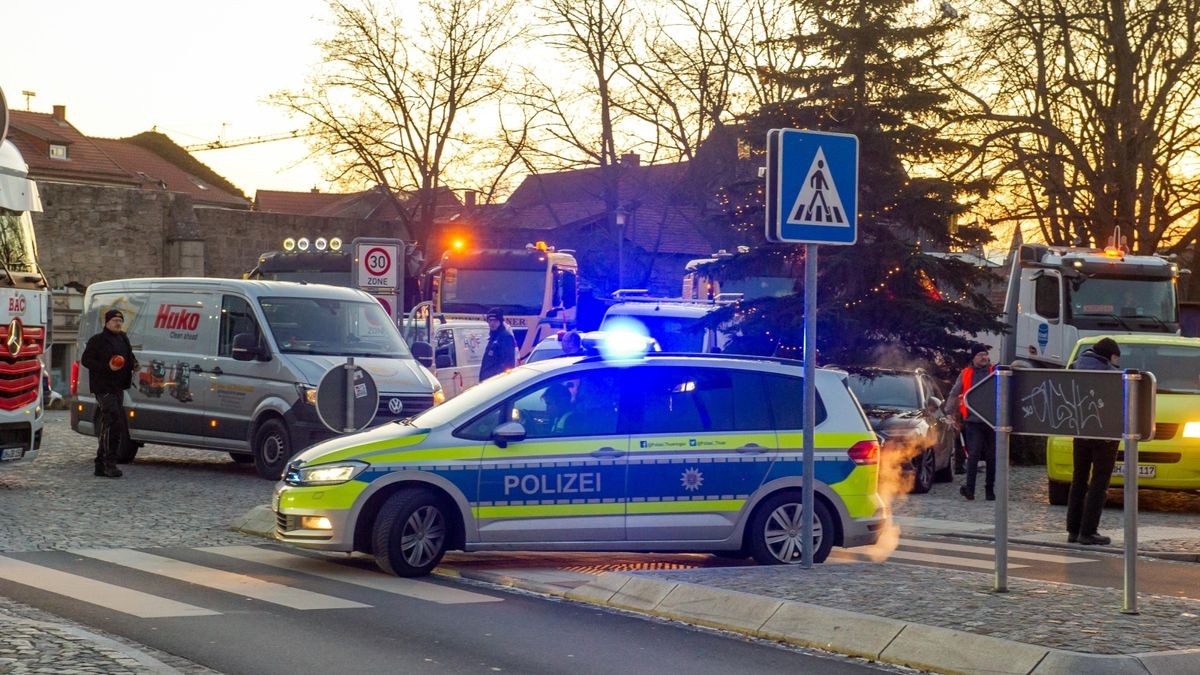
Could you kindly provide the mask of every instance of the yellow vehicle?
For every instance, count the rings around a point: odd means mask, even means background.
[[[1153,372],[1157,380],[1155,437],[1138,443],[1138,485],[1145,488],[1191,490],[1200,489],[1200,339],[1165,335],[1114,335],[1121,348],[1120,368]],[[1048,502],[1057,505],[1066,504],[1073,470],[1072,438],[1068,437],[1051,437],[1047,445]],[[1104,336],[1092,336],[1078,341],[1071,356],[1071,363],[1085,350]],[[1115,486],[1123,485],[1123,454],[1121,450],[1111,483]]]

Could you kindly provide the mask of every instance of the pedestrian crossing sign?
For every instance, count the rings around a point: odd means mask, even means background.
[[[767,239],[774,242],[849,245],[857,241],[858,141],[855,135],[790,129],[778,129],[769,132],[767,141],[768,155],[767,186]]]

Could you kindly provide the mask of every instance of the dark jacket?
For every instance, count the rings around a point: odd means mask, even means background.
[[[480,366],[479,379],[482,381],[516,366],[516,342],[512,332],[507,325],[502,323],[499,328],[489,333],[489,337]]]
[[[124,332],[114,332],[104,329],[89,339],[80,360],[81,364],[88,369],[90,390],[94,394],[119,393],[130,387],[132,383],[132,373],[137,367],[130,341]],[[118,355],[123,356],[125,361],[123,367],[114,371],[109,367],[110,359]]]
[[[1084,370],[1120,370],[1117,366],[1113,365],[1110,360],[1098,354],[1090,348],[1082,353],[1070,367],[1071,369]]]

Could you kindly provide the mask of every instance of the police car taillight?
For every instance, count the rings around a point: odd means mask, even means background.
[[[77,361],[72,363],[70,375],[70,396],[77,396],[78,390],[80,364]]]
[[[856,465],[864,465],[877,464],[879,460],[880,447],[878,441],[874,440],[865,440],[857,443],[848,450],[848,455]]]

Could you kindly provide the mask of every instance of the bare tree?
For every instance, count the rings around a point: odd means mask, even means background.
[[[978,124],[979,162],[997,175],[997,185],[1009,200],[1006,218],[1037,221],[1047,241],[1064,242],[1079,237],[1101,243],[1119,225],[1136,251],[1180,250],[1200,238],[1200,181],[1193,170],[1200,153],[1197,99],[1200,89],[1200,0],[1000,0],[973,16],[976,57],[959,74],[984,74],[959,89],[976,107],[970,119]]]
[[[354,184],[373,184],[386,188],[406,215],[411,234],[424,243],[433,235],[435,208],[450,170],[469,170],[475,142],[463,127],[463,115],[501,93],[501,77],[491,64],[518,34],[510,18],[515,0],[420,0],[418,11],[400,15],[388,5],[378,6],[370,1],[333,0],[330,5],[336,35],[319,43],[328,63],[311,77],[306,91],[284,91],[273,96],[273,101],[305,119],[313,137],[313,152],[331,156],[337,166],[335,179]],[[498,156],[492,170],[506,172],[515,164],[510,157]],[[409,200],[400,200],[395,191],[411,193]]]

